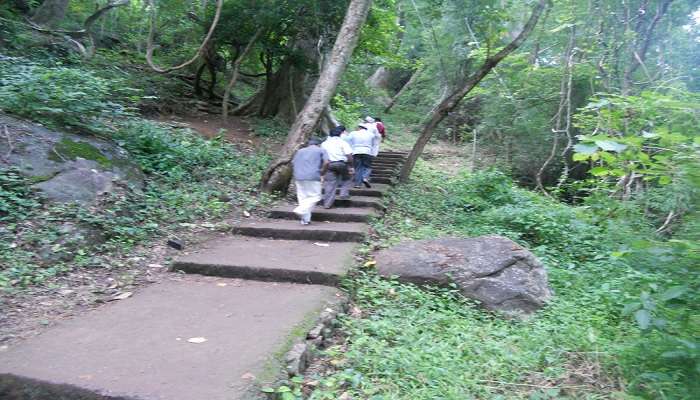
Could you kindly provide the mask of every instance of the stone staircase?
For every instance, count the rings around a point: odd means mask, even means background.
[[[333,209],[316,208],[311,226],[300,225],[291,205],[281,205],[270,210],[266,218],[246,220],[232,227],[231,235],[214,240],[175,261],[171,278],[143,289],[132,296],[56,326],[36,337],[0,352],[0,398],[6,393],[24,393],[27,399],[69,400],[74,398],[97,399],[189,400],[257,400],[261,395],[256,385],[278,379],[280,370],[292,375],[302,372],[308,346],[323,343],[322,331],[345,298],[336,287],[353,263],[354,248],[368,236],[370,218],[381,218],[384,211],[383,197],[393,183],[407,154],[398,152],[381,152],[373,164],[372,188],[352,189],[350,200],[337,200]],[[83,395],[83,390],[95,396]]]

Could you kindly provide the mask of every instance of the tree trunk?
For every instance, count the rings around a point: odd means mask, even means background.
[[[422,129],[419,137],[413,147],[406,161],[401,170],[400,179],[401,182],[407,182],[418,158],[431,137],[436,127],[483,78],[507,56],[521,46],[534,29],[540,16],[549,2],[546,0],[539,0],[526,24],[516,38],[496,54],[486,59],[480,68],[473,74],[467,78],[462,86],[451,94],[443,99],[431,113],[428,121]]]
[[[372,0],[351,0],[326,67],[322,71],[309,98],[290,129],[286,142],[277,159],[268,168],[263,175],[261,185],[264,192],[283,191],[288,187],[291,176],[291,158],[296,151],[312,133],[331,98],[357,44],[360,30],[366,19]]]
[[[70,0],[45,0],[37,9],[32,17],[32,22],[45,27],[54,28],[64,19]]]
[[[222,118],[224,122],[227,122],[228,116],[228,110],[230,94],[237,81],[239,76],[240,64],[250,51],[262,32],[262,28],[259,28],[255,33],[246,46],[242,53],[237,56],[233,64],[232,73],[231,78],[225,89],[222,102]]]
[[[401,88],[392,98],[389,103],[385,108],[384,112],[388,114],[396,103],[398,99],[415,81],[417,77],[420,73],[422,69],[418,67],[412,74],[409,79]]]
[[[281,65],[279,69],[266,80],[264,89],[257,93],[242,106],[232,111],[232,115],[256,115],[265,118],[278,117],[291,123],[295,120],[296,114],[295,105],[300,104],[304,102],[304,85],[307,75],[306,70],[302,67],[295,66],[292,60],[287,60]]]

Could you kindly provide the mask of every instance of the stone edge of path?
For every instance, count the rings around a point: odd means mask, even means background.
[[[307,368],[323,349],[332,343],[332,336],[335,329],[335,322],[338,315],[347,312],[350,302],[350,298],[346,293],[342,293],[339,297],[337,302],[328,306],[319,313],[310,329],[294,340],[284,356],[284,364],[287,377],[303,376]]]

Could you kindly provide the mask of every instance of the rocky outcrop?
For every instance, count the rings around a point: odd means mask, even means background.
[[[75,202],[88,203],[94,201],[100,194],[112,192],[116,187],[113,183],[118,180],[139,189],[143,184],[143,176],[139,168],[129,160],[127,152],[112,141],[92,136],[53,131],[39,125],[23,121],[0,113],[0,167],[16,167],[24,175],[36,182],[34,186],[45,199],[56,202]]]
[[[548,285],[546,270],[536,257],[526,249],[506,238],[498,236],[483,236],[474,238],[447,238],[405,242],[380,252],[375,257],[379,274],[387,277],[396,276],[402,281],[420,284],[433,284],[443,286],[453,283],[457,284],[463,296],[479,301],[487,309],[500,312],[508,316],[526,316],[543,307],[552,296],[552,292]]]

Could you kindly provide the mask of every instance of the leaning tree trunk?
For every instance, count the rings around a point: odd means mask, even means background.
[[[418,138],[401,170],[400,177],[400,182],[407,182],[418,158],[431,138],[435,128],[483,78],[507,56],[521,46],[534,29],[540,16],[549,2],[546,0],[539,0],[526,24],[516,38],[496,54],[486,59],[479,69],[473,74],[467,78],[462,86],[443,99],[431,113],[428,122],[424,125]]]
[[[331,98],[357,44],[360,30],[366,19],[372,0],[351,0],[328,62],[322,71],[309,98],[290,129],[286,142],[280,153],[279,157],[270,165],[263,175],[261,185],[264,192],[285,191],[291,179],[291,158],[296,151],[312,133]]]
[[[409,79],[391,99],[387,106],[385,108],[384,112],[388,114],[396,103],[399,98],[408,88],[412,86],[415,81],[423,68],[419,68],[414,71],[411,75]]]
[[[31,19],[34,23],[51,28],[56,27],[64,18],[69,4],[69,0],[45,0],[37,9]]]
[[[231,78],[225,89],[222,101],[222,118],[225,124],[228,119],[228,110],[230,94],[237,81],[239,76],[240,64],[250,51],[262,32],[262,28],[259,28],[243,50],[236,58],[233,64],[232,73]]]

